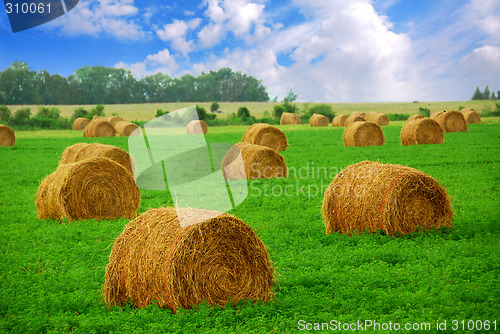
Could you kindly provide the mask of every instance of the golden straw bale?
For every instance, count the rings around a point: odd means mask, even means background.
[[[299,115],[294,113],[282,113],[280,120],[280,125],[288,125],[299,124],[301,123]]]
[[[367,230],[372,233],[380,229],[384,231],[387,235],[404,234],[415,231],[419,228],[424,229],[451,227],[453,214],[450,199],[445,189],[435,180],[430,176],[418,170],[406,166],[386,164],[368,161],[362,161],[344,169],[335,177],[325,192],[322,209],[323,218],[327,234],[338,231],[349,234]]]
[[[437,120],[437,117],[444,112],[442,111],[438,112],[435,112],[430,114],[429,118],[432,119]]]
[[[206,134],[208,131],[208,126],[206,122],[202,120],[191,120],[187,125],[187,133],[190,134]]]
[[[120,122],[115,123],[114,127],[117,132],[120,136],[130,136],[135,130],[139,128],[138,125],[137,125],[133,123],[124,121],[120,121]]]
[[[276,151],[268,147],[241,142],[234,145],[225,155],[222,162],[222,170],[226,179],[239,179],[243,178],[252,179],[256,179],[282,177],[287,177],[288,173],[287,167],[283,156]],[[245,166],[245,171],[243,171],[239,168],[239,164],[234,170],[232,162],[239,156],[240,152]]]
[[[56,171],[46,177],[40,185],[36,197],[39,219],[60,219],[67,218],[71,220],[88,219],[101,219],[122,217],[131,219],[135,216],[140,203],[140,193],[133,176],[122,165],[108,158],[95,158],[72,163],[59,165]]]
[[[65,149],[61,156],[60,164],[73,163],[88,159],[100,157],[108,158],[120,164],[132,173],[131,158],[128,153],[124,150],[112,145],[107,145],[96,143],[91,144],[85,143],[77,143]]]
[[[329,125],[329,121],[327,117],[321,114],[316,114],[316,113],[312,115],[309,121],[310,126],[313,127],[325,127]]]
[[[274,126],[269,125],[264,123],[255,123],[248,128],[243,135],[242,141],[247,143],[265,146],[278,151],[285,151],[288,145],[288,141],[286,136],[283,131]]]
[[[92,119],[93,120],[105,119],[106,121],[106,118],[105,117],[101,117],[101,116],[94,115]]]
[[[468,108],[466,109],[462,109],[461,112],[464,116],[465,120],[466,120],[467,124],[480,124],[481,122],[481,118],[479,114],[473,109]]]
[[[1,124],[0,125],[0,146],[14,146],[16,141],[15,132],[9,127],[5,125]]]
[[[336,127],[340,126],[344,126],[345,122],[346,118],[347,120],[348,115],[337,115],[332,121],[332,126]]]
[[[86,118],[80,117],[74,120],[72,128],[74,129],[72,130],[84,130],[84,129],[90,122],[90,120]]]
[[[125,121],[122,117],[118,116],[111,116],[106,118],[107,121],[114,126],[118,123],[124,121]]]
[[[365,121],[365,118],[363,116],[357,115],[352,114],[346,118],[344,122],[344,126],[346,127],[355,122],[360,122]]]
[[[442,144],[444,141],[444,132],[438,122],[436,121],[425,117],[420,119],[416,119],[412,121],[407,121],[403,127],[400,134],[401,142],[405,146],[409,145],[432,144]]]
[[[384,126],[389,124],[389,119],[386,114],[374,112],[369,112],[368,114],[367,112],[365,119],[366,121],[375,123],[381,126]]]
[[[83,132],[83,136],[86,137],[111,137],[116,135],[116,131],[114,128],[107,120],[103,119],[96,119],[92,121],[84,128]]]
[[[103,293],[105,302],[109,305],[125,305],[130,298],[136,308],[144,308],[155,301],[157,306],[175,311],[180,308],[189,309],[205,300],[210,305],[223,306],[230,302],[235,303],[242,300],[262,301],[267,302],[273,298],[274,270],[265,245],[251,228],[241,220],[231,215],[206,210],[192,209],[183,209],[182,215],[189,215],[189,220],[180,222],[175,208],[156,208],[145,212],[129,223],[115,241],[107,264]]]
[[[412,120],[427,118],[424,115],[420,114],[413,114],[415,115],[411,115],[407,120],[407,122],[414,121]]]
[[[354,116],[359,116],[364,118],[366,117],[366,113],[364,112],[354,112],[350,114]]]
[[[358,146],[379,146],[384,145],[385,141],[384,133],[379,125],[375,123],[371,122],[359,121],[361,122],[355,122],[345,128],[343,136],[343,140],[345,147]]]
[[[442,113],[438,116],[436,120],[441,126],[445,132],[463,132],[468,131],[467,123],[463,114],[457,111],[447,111]]]

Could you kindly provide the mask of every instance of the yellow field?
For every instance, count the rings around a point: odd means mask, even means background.
[[[417,102],[419,103],[405,102],[369,103],[325,103],[332,106],[337,115],[342,114],[349,114],[355,111],[364,112],[372,111],[386,113],[406,113],[413,114],[418,113],[419,107],[429,108],[432,112],[446,110],[457,110],[460,105],[468,108],[472,108],[479,112],[487,110],[495,110],[495,101],[485,100],[483,101],[465,101],[443,102]],[[189,101],[189,103],[162,103],[140,104],[117,104],[105,105],[104,111],[107,116],[116,115],[120,116],[129,121],[146,121],[154,118],[157,109],[172,111],[196,104]],[[251,115],[262,118],[267,110],[271,116],[274,105],[281,104],[280,102],[221,102],[219,109],[223,112],[217,116],[223,118],[233,113],[236,113],[239,107],[246,106],[250,111]],[[62,112],[62,116],[71,116],[76,108],[81,106],[88,110],[96,106],[94,105],[59,105],[58,107]],[[301,111],[302,110],[319,103],[296,103]],[[208,111],[210,110],[210,102],[197,103]],[[10,110],[14,112],[24,106],[9,106]],[[31,110],[34,115],[39,107],[35,105],[30,105]]]

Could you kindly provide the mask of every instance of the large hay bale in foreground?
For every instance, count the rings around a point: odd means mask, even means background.
[[[112,145],[107,145],[96,143],[91,144],[85,143],[77,143],[66,148],[63,152],[61,156],[60,164],[73,163],[89,159],[101,157],[108,158],[120,164],[132,173],[131,158],[128,153],[124,150]]]
[[[120,136],[130,136],[135,130],[139,128],[135,123],[128,122],[124,121],[120,121],[120,122],[115,123],[114,127],[117,132]]]
[[[359,121],[361,122],[355,122],[345,128],[343,135],[343,140],[345,147],[360,146],[379,146],[384,145],[385,141],[384,133],[379,125],[375,123],[371,122]]]
[[[347,117],[344,122],[344,126],[346,127],[350,125],[355,122],[361,122],[365,121],[365,118],[363,116],[352,114]]]
[[[340,126],[344,126],[345,122],[346,118],[347,120],[348,115],[339,115],[335,117],[334,117],[332,121],[332,126],[336,127]]]
[[[481,118],[479,114],[473,109],[468,108],[466,109],[462,109],[461,111],[464,116],[465,120],[466,120],[467,124],[480,124],[481,122]]]
[[[438,111],[440,112],[435,112],[430,114],[429,118],[435,120],[437,120],[437,118],[441,113],[442,115],[443,111]]]
[[[273,149],[263,146],[245,143],[243,142],[234,145],[225,155],[222,162],[222,170],[226,179],[240,179],[244,178],[251,179],[256,179],[282,177],[286,177],[288,173],[287,167],[283,156]],[[234,170],[233,168],[232,162],[236,160],[239,156],[240,152],[244,163],[245,171],[241,171],[239,163]]]
[[[301,123],[299,115],[294,113],[282,113],[280,120],[280,125],[288,125],[299,124]]]
[[[78,162],[59,165],[56,171],[46,177],[40,185],[36,197],[39,219],[60,219],[67,218],[71,220],[88,219],[107,219],[121,217],[132,219],[136,215],[140,202],[140,193],[133,176],[122,165],[108,158],[95,158]]]
[[[206,134],[208,131],[208,126],[206,122],[202,120],[193,120],[188,123],[186,128],[188,134]]]
[[[14,146],[16,141],[15,134],[15,132],[9,127],[5,125],[1,124],[0,125],[0,146]]]
[[[325,116],[321,114],[313,114],[310,119],[309,122],[310,126],[313,127],[325,127],[329,125],[329,119]]]
[[[368,114],[367,112],[365,119],[366,121],[375,123],[381,126],[385,126],[389,124],[389,119],[386,114],[374,112],[369,112]]]
[[[107,121],[114,126],[118,123],[124,121],[125,121],[122,117],[118,116],[111,116],[106,118]]]
[[[214,218],[214,211],[191,209],[180,209],[192,219],[192,223],[184,221],[181,227],[175,208],[157,208],[145,212],[129,223],[114,243],[106,270],[103,294],[105,302],[110,305],[125,305],[129,298],[135,307],[143,308],[155,301],[159,307],[169,308],[175,311],[180,308],[189,309],[205,300],[209,305],[218,305],[223,306],[229,302],[237,302],[241,300],[261,300],[265,302],[273,298],[272,286],[274,277],[274,271],[266,247],[252,229],[241,220],[231,215],[222,213]]]
[[[401,142],[404,146],[410,145],[433,144],[442,144],[444,141],[444,132],[440,125],[434,120],[424,117],[424,118],[406,122],[402,129],[400,134]]]
[[[84,128],[83,133],[83,137],[112,137],[116,135],[116,131],[114,127],[106,120],[101,118],[102,119],[94,119]]]
[[[445,132],[463,132],[468,131],[468,126],[463,114],[457,111],[447,111],[442,113],[438,116],[436,120],[441,126]]]
[[[288,144],[287,138],[283,131],[282,131],[276,127],[263,123],[255,123],[248,128],[243,135],[242,141],[251,144],[265,146],[278,151],[286,151]]]
[[[80,117],[75,119],[72,126],[73,130],[84,130],[86,126],[90,123],[90,120],[86,118]]]
[[[420,171],[409,167],[398,165],[384,164],[368,161],[362,161],[344,169],[333,180],[325,192],[322,209],[323,218],[327,234],[338,231],[350,234],[356,231],[361,232],[367,230],[372,233],[380,229],[388,235],[411,233],[419,228],[426,229],[451,227],[453,214],[450,199],[445,190],[436,180]]]
[[[412,120],[427,118],[424,115],[420,114],[413,114],[415,115],[411,115],[407,120],[407,122],[414,121]]]

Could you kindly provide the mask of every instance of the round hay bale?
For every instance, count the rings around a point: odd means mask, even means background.
[[[74,129],[72,130],[84,130],[84,129],[90,122],[90,120],[86,118],[80,117],[74,120],[72,128]]]
[[[248,128],[243,135],[242,142],[264,146],[268,147],[274,150],[281,151],[286,151],[288,144],[287,138],[283,131],[282,131],[276,127],[263,123],[255,123]]]
[[[442,111],[438,112],[435,112],[430,114],[429,118],[435,120],[437,120],[437,117],[444,112]]]
[[[368,114],[367,112],[365,119],[366,121],[375,123],[381,126],[385,126],[389,124],[389,118],[384,114],[383,113],[369,112]]]
[[[83,132],[83,136],[86,137],[111,137],[116,135],[116,131],[115,129],[107,120],[103,119],[96,119],[92,121],[84,128]]]
[[[0,125],[0,146],[14,146],[16,141],[14,130],[9,127],[5,125],[1,124]]]
[[[387,235],[404,234],[412,232],[419,228],[426,229],[446,227],[451,227],[453,214],[451,203],[445,189],[433,178],[418,170],[406,166],[386,164],[368,161],[362,161],[344,169],[333,180],[325,192],[322,209],[323,220],[325,225],[327,234],[338,231],[350,234],[356,231],[361,232],[367,230],[372,233],[381,228]]]
[[[94,115],[92,119],[92,120],[107,119],[105,117],[101,117],[101,116]]]
[[[366,117],[366,113],[364,112],[354,112],[352,113],[351,114],[351,115],[358,116],[360,116],[364,118]]]
[[[206,134],[208,131],[208,126],[206,122],[202,120],[191,120],[187,125],[187,133],[190,134]]]
[[[132,219],[136,215],[140,202],[140,193],[133,176],[120,164],[108,158],[95,158],[78,162],[59,165],[56,171],[46,177],[40,185],[36,197],[39,219],[61,219],[66,218],[70,220],[89,219],[104,219],[122,217]]]
[[[310,119],[309,122],[310,126],[313,127],[325,127],[329,125],[329,121],[327,117],[321,114],[313,114]]]
[[[134,124],[134,123],[123,121],[115,123],[114,127],[117,132],[120,136],[130,136],[135,130],[139,128],[138,125]]]
[[[301,123],[299,115],[294,113],[282,113],[280,120],[280,125],[290,125],[299,124]]]
[[[407,120],[407,122],[414,121],[412,120],[427,118],[424,115],[420,114],[413,114],[415,115],[411,115]]]
[[[365,120],[363,116],[355,115],[351,115],[347,117],[344,122],[344,126],[346,127],[355,122],[360,122],[365,121]]]
[[[434,120],[425,117],[420,119],[416,119],[412,121],[406,122],[402,129],[400,134],[401,142],[404,146],[410,145],[433,144],[442,144],[444,141],[444,132],[440,125]]]
[[[336,127],[340,126],[344,126],[345,122],[345,121],[348,117],[348,115],[337,115],[332,121],[332,126]]]
[[[124,121],[125,121],[122,117],[116,116],[111,116],[106,118],[107,121],[114,126],[118,123]]]
[[[480,124],[481,122],[481,118],[479,114],[473,109],[462,109],[461,111],[468,125],[469,124]]]
[[[225,179],[240,179],[244,178],[249,179],[266,179],[278,177],[287,177],[288,173],[287,167],[283,156],[273,149],[263,146],[241,142],[236,144],[227,152],[222,161],[222,169]],[[244,162],[245,169],[245,173],[236,165],[236,169],[232,168],[232,162],[239,156],[240,152]]]
[[[214,211],[194,209],[179,209],[192,218],[192,224],[184,222],[181,227],[175,208],[156,208],[145,212],[129,223],[115,241],[110,256],[106,271],[103,293],[104,301],[110,305],[125,305],[130,298],[136,308],[143,308],[155,301],[159,307],[172,309],[175,313],[178,308],[189,309],[205,300],[208,304],[224,306],[229,302],[235,303],[241,300],[261,300],[266,302],[273,298],[272,286],[274,278],[274,270],[265,245],[251,228],[241,220],[231,215],[222,213],[214,218]]]
[[[463,114],[457,111],[447,111],[442,113],[438,116],[436,120],[441,126],[445,132],[463,132],[468,131],[467,123]]]
[[[89,159],[101,157],[108,158],[120,164],[132,173],[131,156],[124,150],[112,145],[107,145],[96,143],[91,144],[85,143],[77,143],[65,149],[61,156],[60,164],[64,164],[73,163]]]
[[[343,136],[343,140],[345,147],[360,146],[379,146],[384,145],[385,141],[384,133],[379,125],[372,122],[368,122],[363,121],[359,122],[355,122],[345,128]]]

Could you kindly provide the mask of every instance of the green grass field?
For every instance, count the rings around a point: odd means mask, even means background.
[[[469,132],[445,134],[445,144],[403,147],[398,140],[402,122],[394,122],[384,128],[387,143],[382,147],[344,148],[342,141],[343,128],[311,128],[306,125],[281,127],[289,139],[289,148],[283,154],[289,168],[317,171],[327,168],[330,173],[314,173],[282,179],[251,181],[248,198],[232,212],[254,228],[267,247],[276,269],[275,300],[266,304],[242,303],[222,309],[203,305],[192,310],[181,310],[176,314],[152,305],[139,311],[130,306],[107,308],[100,296],[112,243],[129,221],[123,219],[98,221],[90,220],[70,222],[37,219],[35,194],[42,179],[56,169],[62,150],[76,142],[99,142],[127,149],[127,138],[82,138],[80,131],[36,131],[18,132],[16,147],[0,147],[0,322],[0,332],[159,333],[296,333],[303,323],[326,323],[333,320],[349,323],[371,320],[381,323],[417,323],[422,330],[429,322],[432,332],[436,332],[436,321],[447,321],[447,333],[453,332],[453,322],[490,320],[490,333],[500,330],[500,220],[499,200],[500,124],[495,118],[487,123],[469,126]],[[413,233],[404,237],[365,234],[348,236],[337,233],[326,235],[321,216],[322,191],[327,187],[337,170],[365,159],[414,167],[434,177],[445,187],[451,197],[455,214],[452,229]],[[207,141],[233,143],[240,141],[245,126],[210,128]],[[173,204],[167,194],[142,190],[141,213],[151,208]],[[290,196],[278,196],[281,188],[291,184]]]

